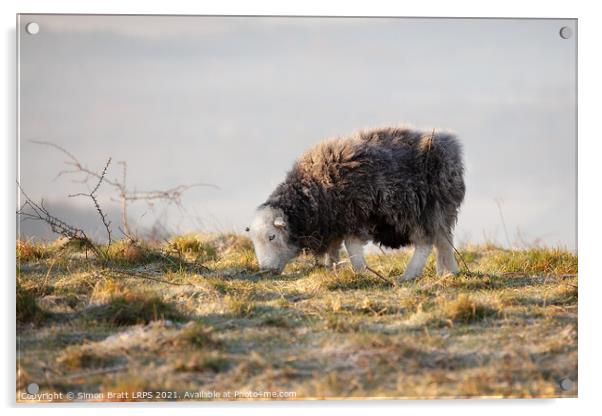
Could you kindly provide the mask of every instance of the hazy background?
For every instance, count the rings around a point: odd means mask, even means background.
[[[576,249],[576,71],[576,35],[566,41],[559,36],[561,26],[577,27],[574,20],[375,19],[94,16],[21,16],[20,24],[20,183],[33,199],[42,199],[60,217],[84,227],[95,236],[102,237],[96,214],[86,198],[66,198],[71,193],[86,191],[86,186],[66,176],[54,179],[66,158],[56,150],[33,144],[31,140],[46,140],[66,147],[91,169],[101,170],[109,156],[114,158],[107,177],[120,178],[119,159],[128,161],[128,185],[141,191],[197,182],[215,183],[220,189],[196,188],[185,193],[182,208],[131,204],[129,220],[142,232],[157,224],[173,232],[224,230],[242,231],[259,205],[280,181],[301,151],[327,137],[350,134],[359,129],[405,123],[421,128],[442,128],[456,131],[465,147],[467,193],[455,236],[459,242],[493,240],[506,246],[537,242]],[[116,195],[103,185],[98,195],[116,230],[119,223],[119,203],[109,198]],[[26,222],[20,227],[23,236],[51,236],[44,225]],[[33,20],[41,25],[38,35],[28,35],[23,27]],[[507,224],[504,229],[496,200]]]

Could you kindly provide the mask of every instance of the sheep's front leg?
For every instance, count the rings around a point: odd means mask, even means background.
[[[345,239],[345,246],[351,261],[352,267],[355,272],[361,272],[366,269],[366,265],[363,252],[363,247],[365,242],[360,239],[356,237],[349,237]]]
[[[432,244],[416,244],[414,252],[412,257],[404,273],[399,280],[404,281],[412,280],[416,278],[422,274],[428,258],[432,249]]]

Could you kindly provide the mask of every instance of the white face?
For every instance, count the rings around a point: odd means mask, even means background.
[[[254,219],[248,230],[253,243],[259,265],[262,270],[272,270],[280,273],[288,262],[298,253],[298,248],[289,242],[287,226],[285,222],[283,213],[279,210],[274,209],[270,207],[265,207],[258,210]]]

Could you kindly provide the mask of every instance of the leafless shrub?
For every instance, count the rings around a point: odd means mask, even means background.
[[[106,249],[92,241],[83,229],[68,223],[49,211],[42,200],[38,203],[28,196],[17,181],[17,185],[25,200],[17,212],[20,219],[41,221],[47,224],[53,232],[66,238],[70,241],[78,241],[81,246],[94,252],[99,259],[106,258],[109,254],[113,238],[111,223],[101,207],[97,197],[97,193],[103,182],[115,190],[121,203],[121,225],[119,229],[125,238],[134,243],[137,242],[137,238],[131,233],[127,218],[127,212],[128,204],[135,201],[144,201],[151,209],[154,203],[161,201],[175,204],[181,207],[181,200],[183,193],[192,188],[204,186],[217,187],[211,184],[197,183],[189,185],[180,185],[164,190],[136,191],[130,191],[126,185],[127,165],[124,161],[116,162],[123,167],[121,180],[107,178],[107,173],[113,158],[108,159],[102,171],[98,172],[88,168],[66,149],[56,144],[50,142],[34,141],[36,144],[49,146],[59,151],[69,158],[65,163],[69,168],[60,171],[55,178],[65,175],[77,175],[75,182],[88,184],[92,182],[93,186],[89,192],[83,192],[67,195],[72,198],[82,196],[90,198],[105,229],[108,239],[108,245]]]
[[[79,178],[73,181],[88,184],[93,180],[98,180],[98,185],[103,182],[110,186],[116,191],[117,199],[111,198],[120,202],[121,208],[121,230],[126,237],[131,234],[127,213],[129,204],[135,202],[145,202],[150,209],[156,202],[166,202],[169,204],[174,204],[180,207],[183,194],[190,189],[200,187],[210,187],[219,189],[216,185],[199,182],[187,185],[180,185],[170,188],[162,190],[145,190],[141,191],[129,189],[127,183],[127,162],[123,161],[116,162],[122,167],[121,179],[110,179],[105,177],[108,164],[101,174],[90,169],[86,166],[74,155],[63,147],[51,142],[43,141],[32,141],[33,143],[52,147],[67,156],[68,160],[64,161],[67,168],[58,172],[55,179],[65,175],[75,175]],[[92,192],[89,194],[83,194],[91,197]]]
[[[100,176],[96,185],[90,193],[82,193],[72,194],[68,197],[86,196],[90,197],[98,213],[107,233],[108,239],[109,246],[112,242],[110,223],[107,219],[106,215],[102,210],[95,195],[99,188],[105,178],[107,170],[111,162],[111,158],[109,158]]]
[[[29,219],[42,221],[49,225],[52,231],[67,238],[68,240],[80,242],[82,246],[93,251],[97,256],[101,257],[102,253],[96,244],[88,237],[83,229],[70,225],[53,214],[50,213],[44,205],[43,199],[39,204],[32,200],[25,191],[21,188],[20,184],[16,183],[25,199],[25,201],[17,212],[18,216],[25,220]],[[98,208],[99,212],[102,212],[99,206]]]

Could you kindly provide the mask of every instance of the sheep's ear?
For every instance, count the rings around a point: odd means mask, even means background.
[[[275,217],[274,223],[273,223],[275,227],[280,229],[284,229],[286,225],[283,218],[281,217],[277,217],[276,219]]]

